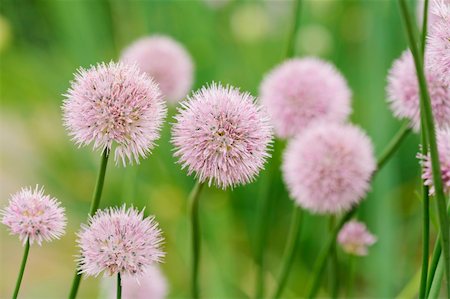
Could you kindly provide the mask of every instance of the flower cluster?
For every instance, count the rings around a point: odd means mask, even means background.
[[[133,43],[122,52],[121,61],[128,63],[136,63],[138,67],[156,81],[164,97],[171,102],[175,102],[185,97],[191,88],[193,81],[193,64],[190,55],[182,45],[168,36],[156,35],[155,36],[145,37],[138,40]]]
[[[442,129],[437,132],[437,141],[440,165],[442,177],[444,188],[444,193],[450,193],[450,128],[445,128],[447,129]],[[424,184],[430,187],[429,191],[430,195],[435,195],[435,190],[433,182],[433,177],[431,159],[430,154],[423,156],[421,153],[417,156],[420,158],[423,165],[423,170],[422,177],[424,181]]]
[[[344,122],[351,112],[350,102],[351,92],[344,78],[332,64],[316,58],[304,58],[287,60],[270,72],[264,79],[260,87],[261,102],[267,107],[277,135],[283,138],[293,137],[315,122],[325,121],[330,122]]]
[[[147,75],[143,73],[134,65],[112,62],[108,64],[101,63],[86,70],[82,68],[78,70],[71,87],[66,94],[62,109],[64,114],[64,124],[76,143],[81,146],[93,143],[94,149],[111,151],[115,143],[114,157],[117,164],[120,160],[125,166],[128,160],[129,164],[139,163],[139,157],[145,157],[154,146],[154,142],[159,136],[159,132],[166,113],[166,109],[159,90],[155,82]]]
[[[212,83],[212,84],[197,91],[184,102],[182,102],[172,130],[172,141],[176,149],[175,154],[183,168],[187,167],[189,174],[195,173],[200,182],[207,181],[210,186],[213,182],[216,186],[223,188],[231,187],[252,181],[261,169],[269,156],[268,149],[272,139],[272,132],[268,118],[262,109],[255,105],[255,99],[248,93],[243,93],[233,87]]]
[[[60,202],[56,199],[44,194],[43,187],[36,186],[34,190],[30,187],[24,188],[20,191],[12,195],[8,206],[0,212],[2,216],[2,223],[9,227],[11,234],[18,235],[24,245],[28,240],[31,245],[35,242],[41,245],[42,241],[50,241],[54,239],[59,239],[65,232],[65,228],[67,220],[64,212],[64,208],[60,207]]]
[[[348,253],[353,255],[364,256],[368,254],[368,247],[374,244],[378,239],[368,231],[366,225],[363,223],[353,220],[346,223],[339,232],[337,237],[337,241],[342,247],[344,251]]]
[[[315,125],[296,137],[289,143],[284,155],[282,167],[284,178],[291,196],[302,207],[316,213],[337,213],[348,210],[362,199],[369,189],[371,177],[376,167],[372,143],[365,133],[357,127],[349,124],[331,124],[324,123]]]
[[[160,262],[164,256],[164,252],[160,248],[163,241],[163,237],[159,228],[153,217],[144,218],[143,211],[140,212],[134,208],[126,209],[125,205],[120,208],[111,208],[104,210],[99,210],[94,216],[89,219],[88,225],[83,225],[78,235],[78,243],[81,250],[81,254],[78,260],[80,273],[84,273],[91,276],[96,276],[104,271],[110,275],[119,273],[126,275],[138,277],[142,275],[147,268],[157,262]]]

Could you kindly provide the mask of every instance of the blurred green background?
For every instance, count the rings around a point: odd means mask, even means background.
[[[10,195],[24,186],[43,184],[47,192],[60,199],[66,208],[69,221],[67,233],[61,240],[32,247],[20,294],[20,298],[65,298],[69,291],[74,270],[75,233],[86,218],[101,155],[88,147],[78,149],[69,139],[62,126],[60,104],[76,69],[103,61],[117,60],[121,50],[136,38],[153,33],[168,34],[184,44],[193,57],[196,67],[195,89],[213,80],[237,86],[256,95],[263,75],[284,59],[293,11],[293,1],[257,1],[231,0],[220,3],[210,1],[38,1],[1,0],[0,25],[0,139],[0,205],[4,208]],[[386,73],[392,62],[407,46],[396,1],[380,0],[353,1],[307,0],[303,4],[296,50],[297,56],[315,55],[333,62],[346,77],[354,93],[352,121],[362,126],[372,138],[378,154],[402,124],[392,116],[385,100]],[[419,168],[415,155],[418,149],[418,136],[409,136],[398,153],[377,177],[370,194],[363,203],[358,215],[378,237],[378,242],[370,250],[370,256],[357,259],[355,296],[370,298],[395,297],[420,269],[421,240]],[[169,138],[175,108],[171,107],[161,138],[153,154],[137,166],[124,168],[109,164],[101,207],[130,202],[156,216],[165,234],[167,257],[162,268],[169,281],[171,298],[188,297],[190,261],[189,226],[186,201],[194,180],[174,162]],[[243,298],[254,294],[255,265],[253,256],[261,201],[267,182],[267,172],[263,171],[255,183],[226,192],[213,188],[206,189],[201,198],[201,219],[203,231],[203,247],[201,281],[204,298]],[[292,206],[278,173],[271,183],[275,186],[269,236],[265,249],[267,259],[266,290],[272,291],[279,272]],[[303,295],[310,271],[319,250],[328,236],[328,219],[308,214],[304,222],[300,247],[285,295],[288,299]],[[0,230],[1,243],[0,298],[9,298],[12,292],[23,250],[19,241],[2,226]],[[78,298],[97,298],[100,279],[88,278],[82,281]],[[341,277],[343,282],[349,258],[339,250]],[[269,163],[279,163],[277,158]]]

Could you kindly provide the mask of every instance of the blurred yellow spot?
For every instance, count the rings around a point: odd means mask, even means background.
[[[240,6],[235,10],[231,17],[230,24],[232,32],[236,37],[238,39],[245,42],[255,42],[260,40],[267,36],[269,29],[269,19],[266,10],[259,4],[255,3],[251,3]]]
[[[6,18],[4,16],[0,15],[0,52],[2,52],[9,46],[11,38],[11,29],[10,24]]]

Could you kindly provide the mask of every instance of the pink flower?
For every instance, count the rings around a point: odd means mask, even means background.
[[[124,275],[128,275],[138,277],[142,275],[147,267],[157,262],[161,261],[165,254],[160,248],[163,238],[156,222],[153,217],[144,218],[143,213],[133,208],[126,209],[125,205],[120,208],[112,208],[97,211],[94,217],[90,217],[88,225],[82,225],[77,241],[81,250],[81,254],[78,260],[80,273],[84,273],[91,276],[96,276],[104,271],[110,275],[116,274],[119,272]]]
[[[114,157],[117,165],[119,159],[125,166],[127,159],[130,164],[139,163],[139,157],[145,158],[154,146],[154,142],[159,136],[159,132],[166,113],[166,109],[157,86],[148,76],[140,72],[136,66],[112,62],[108,64],[101,63],[87,70],[80,68],[65,97],[62,109],[64,114],[64,125],[73,139],[79,146],[93,143],[94,149],[111,151],[115,143]]]
[[[361,256],[364,256],[368,254],[368,247],[377,242],[377,238],[368,231],[366,225],[363,223],[353,220],[346,223],[340,231],[337,238],[338,243],[341,245],[344,251],[350,254]]]
[[[2,223],[9,227],[10,233],[18,235],[24,245],[28,239],[31,245],[36,241],[40,246],[43,241],[51,241],[54,239],[58,239],[64,234],[67,220],[64,212],[64,208],[60,207],[60,202],[56,199],[44,194],[44,188],[37,185],[33,191],[31,187],[23,188],[18,192],[12,195],[8,206],[0,212],[2,216]]]
[[[429,32],[427,49],[429,56],[429,68],[447,85],[447,90],[450,89],[450,0],[445,3],[442,1],[432,1],[434,2],[432,13],[434,15],[435,21]]]
[[[430,0],[428,4],[428,13],[427,26],[429,31],[434,25],[439,18],[439,16],[435,14],[436,7],[441,3],[445,5],[449,5],[450,4],[450,0]],[[417,14],[418,24],[420,28],[421,28],[423,21],[423,16],[424,0],[420,0],[418,1],[417,2]]]
[[[129,276],[122,276],[122,299],[163,299],[167,297],[168,291],[168,285],[167,280],[158,266],[150,266],[145,271],[142,276],[137,279]],[[115,299],[116,297],[116,281],[117,280],[105,277],[105,285],[107,294],[106,298]]]
[[[285,152],[282,167],[285,182],[292,198],[302,207],[316,213],[338,213],[349,210],[352,206],[358,204],[366,194],[369,189],[371,176],[376,167],[372,143],[365,133],[357,127],[352,125],[320,123],[310,127],[290,141]]]
[[[437,137],[439,158],[444,188],[444,192],[448,194],[450,193],[450,128],[442,129],[437,131]],[[418,154],[419,159],[421,159],[421,163],[423,163],[423,170],[422,177],[424,180],[424,184],[430,187],[429,192],[431,196],[435,194],[435,190],[433,182],[432,166],[430,154],[424,157],[422,154]]]
[[[126,48],[122,54],[121,61],[128,63],[136,63],[141,70],[146,73],[156,81],[163,94],[169,101],[174,102],[178,101],[185,97],[191,88],[193,81],[193,62],[187,50],[178,42],[167,36],[154,35],[154,36],[141,38]]]
[[[411,121],[411,125],[415,131],[419,131],[420,127],[420,95],[414,63],[411,53],[408,49],[394,62],[392,67],[389,72],[387,89],[388,101],[395,116],[399,118],[406,118]],[[441,80],[441,76],[433,72],[427,66],[426,73],[428,88],[430,95],[432,108],[437,127],[442,127],[450,124],[450,87]],[[429,54],[427,51],[427,59]]]
[[[223,188],[247,183],[253,180],[262,168],[266,160],[269,156],[268,149],[272,139],[272,131],[265,113],[254,103],[254,98],[248,93],[242,93],[236,88],[213,83],[196,92],[186,101],[182,102],[172,132],[172,142],[176,148],[175,154],[183,168],[187,167],[189,175],[195,172],[197,179],[202,182],[207,181],[210,186],[213,182],[216,186]]]
[[[344,78],[332,64],[315,58],[305,58],[301,59],[294,59],[288,60],[278,66],[265,77],[260,87],[260,94],[262,102],[267,108],[275,128],[276,134],[283,138],[292,137],[303,130],[308,126],[318,121],[335,122],[342,122],[347,119],[351,111],[350,102],[351,96],[351,92]]]

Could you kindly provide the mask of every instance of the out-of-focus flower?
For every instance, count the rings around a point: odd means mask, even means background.
[[[270,22],[268,17],[267,12],[264,8],[261,3],[254,2],[241,5],[236,9],[231,16],[230,21],[231,30],[238,40],[250,43],[258,41],[262,39],[268,35],[270,30],[269,26]]]
[[[434,12],[436,8],[436,5],[439,5],[439,0],[438,1],[434,0],[429,0],[428,3],[428,13],[427,24],[427,28],[430,29],[435,25],[435,23],[438,19],[438,17]],[[424,4],[425,0],[420,0],[418,1],[417,2],[417,16],[418,26],[421,28],[423,21],[423,14]],[[442,2],[446,5],[450,5],[450,0],[442,0]]]
[[[275,128],[277,135],[283,138],[292,137],[300,132],[310,125],[318,121],[333,122],[342,122],[346,120],[351,111],[350,102],[351,92],[344,78],[334,66],[329,63],[316,58],[305,58],[301,59],[292,59],[286,61],[271,71],[264,79],[260,87],[260,94],[262,103],[266,106]]]
[[[437,137],[439,158],[444,189],[444,193],[450,193],[450,128],[445,128],[437,131]],[[430,154],[424,157],[421,153],[417,155],[423,164],[423,170],[422,177],[424,181],[424,184],[430,187],[429,192],[430,196],[435,194],[435,188],[433,182],[433,177],[431,159]]]
[[[34,190],[31,187],[23,188],[18,192],[12,195],[8,206],[0,212],[2,216],[2,223],[8,226],[11,234],[18,235],[24,245],[28,239],[30,244],[37,242],[40,246],[43,241],[51,241],[54,239],[58,239],[64,234],[67,221],[64,210],[60,205],[60,202],[56,199],[44,194],[43,187],[36,186]]]
[[[322,56],[327,54],[331,51],[333,44],[332,36],[327,28],[319,24],[309,24],[301,27],[298,33],[297,43],[297,47],[298,47],[307,55],[313,55]]]
[[[368,254],[368,247],[374,244],[378,239],[368,231],[365,224],[355,220],[353,220],[348,222],[343,226],[338,235],[337,239],[338,243],[342,246],[343,250],[348,253],[353,255],[364,256]]]
[[[427,48],[429,57],[429,68],[447,85],[447,89],[450,90],[450,0],[445,3],[442,1],[434,1],[434,5],[432,13],[435,17],[435,20],[433,25],[429,31]]]
[[[413,58],[410,51],[406,50],[393,64],[389,72],[387,89],[388,101],[395,116],[399,118],[406,118],[411,121],[411,125],[415,131],[419,131],[420,127],[420,93]],[[432,109],[437,127],[444,127],[450,124],[450,90],[449,85],[442,81],[441,76],[432,71],[427,66],[425,71]],[[428,62],[428,53],[427,51],[425,61]]]
[[[231,187],[252,181],[263,167],[266,160],[269,156],[268,149],[272,139],[272,132],[267,115],[254,102],[254,98],[248,93],[242,93],[236,88],[213,83],[195,92],[187,101],[182,102],[172,132],[172,142],[176,148],[175,154],[183,168],[187,167],[189,175],[195,173],[200,182],[208,181],[209,186],[213,183],[217,186],[222,188]]]
[[[96,276],[104,271],[110,275],[116,274],[120,272],[124,276],[140,277],[148,267],[161,261],[165,254],[160,248],[163,241],[162,235],[157,223],[153,217],[144,218],[143,211],[140,212],[134,208],[126,209],[125,205],[120,208],[111,208],[104,210],[100,210],[92,217],[90,217],[88,225],[82,225],[77,241],[81,251],[81,253],[78,259],[79,265],[79,272],[85,274],[92,276]]]
[[[159,136],[159,132],[166,114],[166,108],[159,89],[156,84],[150,77],[139,70],[137,66],[111,62],[107,64],[102,63],[87,70],[80,68],[65,97],[63,105],[63,114],[64,124],[70,135],[79,146],[93,144],[94,149],[106,150],[111,151],[115,143],[114,157],[117,164],[120,160],[125,166],[128,160],[129,164],[139,163],[139,158],[145,158],[154,146],[154,142]]]
[[[125,63],[136,63],[138,67],[156,81],[164,97],[170,102],[177,102],[187,95],[193,83],[193,75],[194,69],[192,59],[190,55],[184,47],[180,43],[168,36],[156,35],[155,36],[145,37],[137,40],[124,50],[121,57],[121,61]]]
[[[316,213],[337,213],[349,210],[354,205],[360,202],[369,189],[371,176],[376,167],[372,143],[365,133],[356,126],[345,124],[330,124],[322,123],[310,127],[294,139],[290,141],[284,155],[282,167],[285,182],[292,198],[302,207]]]
[[[145,271],[142,276],[137,279],[129,276],[123,276],[121,281],[122,283],[122,299],[163,299],[167,297],[168,291],[168,285],[166,277],[163,274],[159,267],[155,266],[150,266]],[[116,299],[116,280],[108,277],[104,277],[104,285],[106,296],[106,298],[112,299]]]

